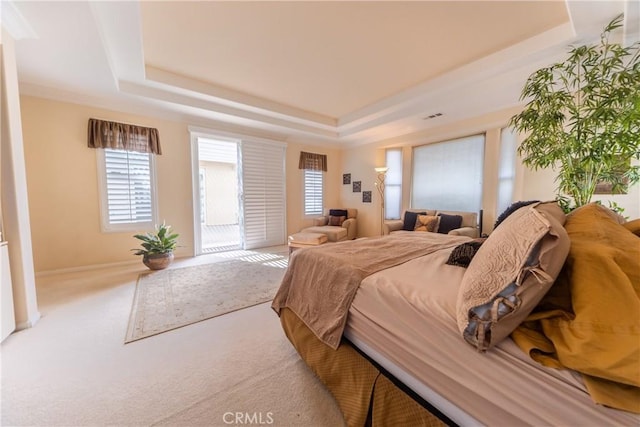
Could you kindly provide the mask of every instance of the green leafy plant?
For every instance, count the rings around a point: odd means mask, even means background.
[[[622,25],[622,14],[614,19],[605,27],[598,44],[572,47],[566,60],[534,72],[528,79],[520,97],[529,100],[522,112],[512,117],[510,124],[518,131],[527,135],[517,151],[523,158],[523,163],[536,169],[552,168],[557,171],[558,195],[566,209],[581,206],[590,202],[598,183],[609,183],[612,187],[612,193],[621,193],[640,180],[639,167],[632,164],[632,159],[640,159],[640,42],[627,47],[609,41],[611,33]]]
[[[150,255],[171,253],[177,246],[177,239],[180,234],[172,234],[170,225],[164,223],[155,227],[155,233],[137,234],[132,236],[142,241],[141,245],[143,249],[131,249],[135,251],[135,255]]]

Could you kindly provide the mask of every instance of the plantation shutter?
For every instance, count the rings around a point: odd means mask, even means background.
[[[108,149],[104,149],[106,187],[107,193],[106,197],[108,224],[139,223],[153,223],[153,204],[151,184],[151,171],[150,154],[130,151]]]
[[[322,215],[323,211],[323,172],[319,170],[304,169],[304,215]]]
[[[242,177],[242,216],[244,235],[243,249],[248,249],[285,244],[286,225],[285,176],[285,148],[284,144],[262,142],[242,141],[240,146],[241,148],[240,165]]]

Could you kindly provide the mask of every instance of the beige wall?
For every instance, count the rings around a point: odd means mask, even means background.
[[[303,171],[298,168],[300,152],[304,151],[327,155],[328,170],[324,175],[324,204],[325,208],[342,207],[339,190],[342,180],[342,156],[341,149],[318,146],[311,146],[296,142],[288,142],[286,160],[287,224],[287,233],[291,234],[313,225],[313,217],[308,217],[304,215],[303,199],[304,195],[303,182]]]
[[[160,221],[167,221],[181,236],[176,256],[191,256],[193,252],[193,215],[190,140],[188,124],[116,112],[82,105],[59,102],[26,96],[21,98],[24,143],[35,268],[38,272],[136,260],[130,249],[138,246],[138,242],[132,236],[133,232],[105,233],[101,231],[96,154],[94,149],[87,148],[87,122],[90,117],[137,124],[158,128],[164,153],[156,159],[159,214]],[[302,173],[298,168],[299,151],[313,151],[328,155],[329,170],[326,174],[326,190],[325,205],[330,206],[339,203],[338,182],[341,159],[340,150],[306,145],[302,143],[287,143],[286,167],[287,183],[287,231],[291,233],[311,224],[311,218],[304,218],[302,203]]]
[[[96,153],[86,146],[86,126],[89,117],[133,123],[159,128],[164,154],[157,159],[159,218],[170,224],[181,234],[179,256],[191,256],[193,252],[193,206],[191,198],[191,169],[188,124],[122,113],[81,105],[58,102],[32,97],[21,97],[21,106],[35,271],[44,271],[136,260],[129,250],[139,245],[130,232],[104,234],[100,228]],[[375,187],[376,178],[375,167],[383,165],[385,147],[403,147],[403,207],[408,208],[411,186],[412,147],[478,133],[486,133],[483,200],[484,230],[489,232],[496,217],[497,170],[500,130],[517,110],[509,109],[399,138],[347,149],[330,146],[308,145],[302,142],[288,142],[286,151],[287,233],[292,234],[312,224],[312,219],[303,214],[303,173],[298,167],[300,150],[326,154],[328,158],[328,170],[325,174],[325,208],[345,207],[358,209],[358,237],[380,235],[380,199]],[[553,174],[548,171],[531,171],[518,164],[514,200],[553,198],[555,189]],[[640,216],[640,186],[636,185],[628,194],[611,198],[626,208],[625,214],[633,218]],[[350,173],[352,181],[362,181],[362,190],[372,191],[372,203],[362,203],[362,193],[353,193],[352,186],[342,184],[343,173]]]
[[[517,107],[443,126],[427,131],[374,144],[345,150],[343,154],[343,173],[351,173],[353,180],[362,180],[363,188],[373,190],[373,204],[362,203],[360,193],[352,193],[351,186],[343,186],[341,196],[343,204],[359,209],[358,236],[374,236],[380,234],[380,200],[374,186],[376,178],[374,167],[385,165],[385,147],[403,147],[403,209],[409,208],[411,192],[412,158],[412,147],[474,134],[485,133],[485,149],[483,187],[483,232],[490,232],[497,217],[497,197],[500,130],[506,126],[511,116],[519,112]],[[556,184],[554,180],[557,173],[550,169],[535,171],[528,169],[518,162],[516,169],[513,200],[550,200],[555,199]],[[601,200],[606,207],[608,201],[614,201],[625,209],[624,215],[632,219],[640,217],[640,183],[630,188],[627,195],[597,195],[592,200]]]
[[[555,199],[557,186],[555,179],[557,172],[551,169],[540,170],[534,171],[523,166],[519,165],[522,177],[522,181],[517,186],[517,200],[550,200]],[[601,201],[604,206],[609,206],[609,201],[614,202],[624,209],[623,215],[631,219],[640,218],[640,184],[636,184],[628,189],[628,193],[623,195],[595,195],[591,201]]]
[[[189,134],[185,125],[167,121],[125,114],[96,108],[29,97],[22,97],[22,111],[28,183],[30,193],[29,204],[36,271],[41,271],[136,260],[129,249],[139,246],[139,242],[131,237],[134,232],[101,232],[96,150],[87,147],[87,122],[90,117],[158,128],[161,138],[163,154],[156,157],[159,220],[171,225],[181,236],[177,256],[189,254],[193,239],[191,220],[192,215]]]
[[[360,193],[351,193],[351,187],[344,186],[341,192],[343,203],[351,204],[360,209],[358,222],[359,236],[373,236],[380,235],[380,220],[381,216],[380,199],[375,189],[376,174],[373,168],[385,165],[385,147],[402,147],[403,151],[403,210],[409,207],[411,191],[412,159],[412,147],[475,134],[486,133],[483,186],[483,208],[484,214],[483,231],[490,231],[497,215],[496,211],[500,133],[500,129],[506,125],[509,119],[517,110],[512,108],[506,110],[436,128],[430,130],[344,151],[343,158],[343,173],[352,173],[352,179],[363,180],[363,188],[373,190],[373,204],[362,203]]]
[[[366,203],[362,202],[362,192],[353,192],[352,184],[343,186],[340,178],[341,193],[341,204],[345,207],[358,209],[358,237],[364,237],[380,235],[381,203],[380,196],[375,186],[377,175],[374,168],[385,164],[385,154],[384,150],[369,145],[346,150],[343,155],[343,165],[340,177],[345,173],[351,173],[351,181],[361,181],[361,191],[372,191],[372,203]]]

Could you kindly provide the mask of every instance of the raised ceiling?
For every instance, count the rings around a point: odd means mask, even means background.
[[[409,88],[567,22],[569,18],[565,5],[561,2],[301,2],[256,3],[238,2],[146,2],[141,4],[143,44],[146,64],[185,76],[333,118],[339,118]]]
[[[502,1],[348,2],[193,2],[173,1],[151,2],[26,2],[2,1],[3,26],[14,31],[22,93],[122,110],[171,117],[197,125],[300,141],[346,145],[368,143],[418,132],[439,125],[517,105],[520,89],[529,73],[557,59],[571,42],[594,38],[609,20],[626,8],[630,17],[640,16],[627,2]],[[431,121],[423,118],[436,113],[444,114]]]

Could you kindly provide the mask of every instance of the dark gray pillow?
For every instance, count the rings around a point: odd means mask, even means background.
[[[330,209],[329,214],[331,216],[335,216],[339,217],[344,216],[345,218],[348,217],[348,213],[347,210],[335,209]]]
[[[461,227],[462,221],[462,215],[451,215],[440,213],[437,214],[440,216],[440,224],[438,228],[438,233],[444,234],[448,234],[450,231]]]
[[[418,215],[426,215],[426,212],[414,212],[406,211],[404,215],[404,219],[403,230],[410,231],[414,231],[416,226],[417,218]]]
[[[466,242],[454,248],[445,264],[467,268],[473,258],[477,252],[480,248],[482,244],[486,239],[484,238],[480,238],[467,242]]]

